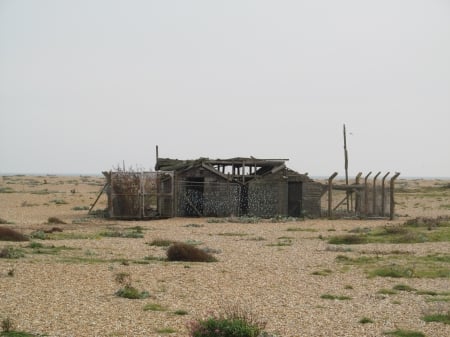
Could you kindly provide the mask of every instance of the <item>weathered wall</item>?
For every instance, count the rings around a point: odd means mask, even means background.
[[[276,172],[275,174],[267,175],[263,177],[255,179],[249,182],[248,199],[248,214],[253,216],[264,217],[272,217],[278,215],[282,216],[287,215],[288,207],[288,187],[287,180],[283,179],[282,174]]]
[[[304,216],[309,217],[316,218],[321,216],[321,197],[323,192],[323,188],[324,188],[322,184],[317,182],[303,182],[303,212]]]
[[[176,216],[186,216],[187,196],[195,205],[201,205],[201,212],[203,216],[216,216],[221,217],[233,215],[238,215],[239,211],[239,185],[229,182],[225,179],[209,171],[209,170],[198,167],[179,173],[176,177]],[[188,192],[189,188],[189,178],[203,178],[202,192]]]

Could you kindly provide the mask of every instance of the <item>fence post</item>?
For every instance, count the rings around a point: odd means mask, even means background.
[[[336,177],[338,173],[336,172],[335,172],[329,177],[328,182],[328,217],[331,218],[332,218],[332,182],[335,177]]]
[[[372,214],[375,215],[376,215],[376,180],[381,173],[382,172],[379,172],[374,176],[373,181],[373,192],[372,190],[373,203]]]
[[[365,183],[364,181],[365,187],[365,199],[364,197],[365,205],[365,211],[364,209],[365,216],[368,216],[368,206],[369,208],[368,199],[368,186],[367,181],[372,172],[370,171],[365,177]]]
[[[400,174],[400,172],[396,172],[394,176],[391,178],[390,183],[390,220],[394,220],[395,216],[395,209],[394,190],[394,185],[395,181]]]
[[[355,215],[356,215],[361,212],[361,196],[359,192],[356,193],[355,202]],[[358,185],[359,185],[360,181],[360,177],[362,176],[362,172],[360,172],[356,175],[355,180],[355,184]]]
[[[391,172],[387,172],[383,177],[382,180],[382,192],[381,209],[381,214],[384,218],[385,214],[385,180],[390,173]]]

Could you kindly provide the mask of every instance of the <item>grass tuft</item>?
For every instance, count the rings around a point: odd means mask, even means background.
[[[425,335],[421,332],[414,331],[410,330],[397,329],[397,330],[385,332],[383,333],[386,335],[397,337],[425,337]]]
[[[437,322],[445,324],[450,325],[450,310],[448,313],[444,314],[433,314],[427,315],[422,318],[425,322]]]
[[[250,313],[241,309],[233,309],[233,311],[229,311],[222,314],[212,314],[206,318],[193,321],[188,324],[189,336],[192,337],[215,337],[219,336],[224,337],[254,337],[264,335],[263,329],[265,328],[266,323],[258,320]]]
[[[319,297],[323,299],[336,300],[349,300],[352,298],[348,296],[334,295],[328,294],[324,294]]]

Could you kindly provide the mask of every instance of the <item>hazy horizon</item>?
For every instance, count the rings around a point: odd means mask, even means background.
[[[152,170],[155,164],[155,146],[159,145],[159,157],[184,159],[248,157],[265,158],[290,158],[286,165],[296,171],[314,176],[344,175],[343,123],[347,128],[350,176],[363,172],[401,172],[401,177],[450,177],[450,8],[450,2],[445,0],[426,0],[367,1],[363,0],[267,1],[234,1],[220,2],[201,0],[142,1],[94,0],[0,0],[0,173],[28,174],[34,172],[91,174],[112,169],[124,161],[129,168]]]

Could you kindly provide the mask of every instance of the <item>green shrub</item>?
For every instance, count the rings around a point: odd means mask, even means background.
[[[44,231],[40,230],[35,230],[37,231],[33,231],[30,235],[30,238],[33,239],[37,239],[44,240],[48,238],[47,234]]]
[[[370,318],[364,317],[360,319],[359,322],[360,323],[362,324],[373,323],[373,322]]]
[[[118,290],[115,294],[116,296],[125,298],[130,299],[144,299],[149,297],[149,292],[145,291],[140,292],[139,290],[134,287],[130,285],[125,285],[124,287]]]
[[[199,262],[215,262],[218,260],[214,256],[202,250],[191,245],[184,243],[179,242],[171,244],[167,251],[167,259],[170,261],[178,261]]]
[[[173,312],[175,313],[173,314],[182,316],[184,315],[187,315],[188,313],[188,311],[180,309]]]
[[[188,324],[189,336],[192,337],[255,337],[260,336],[266,324],[257,320],[243,310],[238,310],[220,315],[213,315],[207,318],[194,321]]]
[[[141,292],[137,289],[131,285],[131,275],[128,273],[124,272],[120,272],[120,273],[115,274],[115,281],[119,284],[124,286],[118,290],[115,294],[116,296],[125,298],[130,299],[144,299],[148,297],[149,297],[149,293],[147,291],[143,291]]]
[[[7,247],[0,250],[0,258],[15,259],[17,259],[25,256],[22,250],[20,249],[15,248],[11,247]]]

